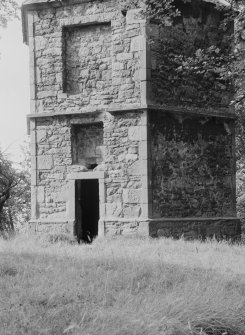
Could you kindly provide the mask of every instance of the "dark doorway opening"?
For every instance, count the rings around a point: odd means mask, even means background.
[[[76,180],[75,188],[76,190],[76,217],[75,234],[79,243],[82,241],[87,243],[91,243],[98,234],[99,209],[99,184],[98,179],[93,179],[89,180]]]

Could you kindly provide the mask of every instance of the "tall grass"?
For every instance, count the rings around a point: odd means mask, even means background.
[[[0,240],[0,335],[34,334],[131,335],[160,335],[245,335],[245,247],[211,241],[207,243],[178,241],[166,239],[154,240],[148,239],[144,240],[135,238],[128,239],[122,238],[97,240],[91,245],[70,245],[66,243],[53,244],[32,238],[20,237],[8,242]]]

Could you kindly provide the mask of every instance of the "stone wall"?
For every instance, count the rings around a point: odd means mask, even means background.
[[[224,216],[231,217],[235,216],[235,179],[234,136],[234,122],[218,118],[208,117],[195,117],[178,114],[170,114],[157,111],[152,111],[150,119],[151,153],[152,163],[152,182],[153,218],[168,217],[220,217]]]
[[[122,233],[126,229],[127,231],[134,230],[138,225],[134,223],[141,218],[143,214],[142,202],[143,198],[142,179],[142,161],[140,155],[140,151],[142,140],[142,133],[145,126],[142,118],[143,114],[139,113],[117,113],[108,118],[104,125],[104,144],[106,148],[106,156],[105,160],[106,170],[106,177],[105,181],[106,189],[106,220],[112,221],[106,227],[106,231],[110,231],[116,233]]]
[[[37,217],[43,219],[47,218],[51,219],[56,218],[67,218],[67,205],[68,197],[66,176],[72,163],[71,136],[71,130],[69,120],[63,116],[62,118],[50,118],[40,119],[36,121],[36,128],[37,154],[36,161],[37,159]]]
[[[129,233],[137,230],[141,219],[145,216],[145,191],[142,187],[142,176],[144,172],[144,163],[141,158],[140,153],[145,143],[144,139],[146,126],[145,113],[139,111],[123,113],[103,113],[96,115],[69,116],[49,117],[37,119],[34,134],[36,138],[37,184],[32,190],[36,192],[37,208],[36,216],[31,219],[36,220],[43,220],[49,225],[50,221],[70,220],[69,208],[71,199],[69,181],[80,177],[80,173],[89,173],[86,167],[91,158],[98,163],[93,172],[104,172],[103,186],[104,194],[100,194],[100,218],[105,221],[106,231],[113,233]]]
[[[41,9],[33,13],[33,32],[35,36],[29,38],[34,50],[34,67],[32,77],[34,95],[31,97],[34,101],[32,112],[72,113],[93,111],[97,109],[135,107],[141,105],[141,85],[140,68],[144,38],[144,21],[139,16],[137,10],[128,11],[126,16],[122,14],[119,3],[112,1],[92,1],[94,2],[68,5],[55,8]]]

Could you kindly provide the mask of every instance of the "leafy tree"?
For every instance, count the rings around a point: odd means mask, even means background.
[[[10,233],[14,231],[14,226],[12,221],[12,217],[7,205],[10,199],[12,191],[17,185],[20,181],[20,176],[16,175],[15,171],[13,168],[11,163],[4,154],[0,151],[0,223],[0,230],[1,234]]]
[[[16,1],[14,0],[1,0],[0,5],[0,26],[2,27],[6,27],[9,20],[10,20],[13,18],[14,18],[18,17],[17,12],[19,7]]]
[[[16,227],[23,223],[28,221],[30,216],[30,159],[29,153],[25,147],[25,158],[22,164],[18,169],[14,167],[12,162],[8,159],[4,153],[0,152],[0,233],[3,237],[7,237],[13,234]]]
[[[0,236],[8,237],[9,235],[13,234],[17,223],[23,222],[28,220],[30,215],[30,156],[27,149],[24,147],[25,158],[18,170],[0,149]],[[15,0],[0,0],[0,27],[6,28],[8,21],[14,18],[18,18],[18,12],[19,6]]]

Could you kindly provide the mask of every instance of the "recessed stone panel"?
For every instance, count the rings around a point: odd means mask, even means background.
[[[103,143],[103,123],[93,123],[95,124],[77,125],[72,125],[72,158],[73,164],[79,164],[84,166],[89,169],[93,169],[103,161],[104,148]]]
[[[90,103],[94,102],[102,95],[110,101],[111,77],[111,28],[110,24],[99,24],[95,25],[77,26],[65,27],[63,33],[64,49],[64,91],[70,94],[81,94],[83,99],[89,99]]]
[[[52,169],[53,165],[53,157],[50,155],[40,155],[42,156],[38,156],[37,163],[39,171],[40,170],[48,170]]]
[[[176,114],[175,116],[168,113],[153,111],[150,116],[151,149],[152,165],[152,182],[153,212],[154,218],[169,217],[208,217],[235,216],[235,196],[233,184],[233,173],[234,159],[230,153],[232,152],[233,139],[232,134],[225,125],[224,120],[210,117],[185,117]],[[233,128],[233,121],[229,121],[229,127]]]

